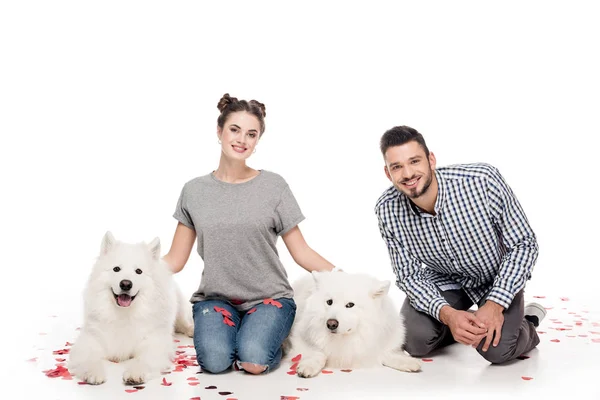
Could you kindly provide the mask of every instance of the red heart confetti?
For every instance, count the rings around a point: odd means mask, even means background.
[[[188,385],[193,386],[199,385],[200,382],[188,382]]]
[[[57,368],[49,370],[41,371],[51,378],[59,377],[63,377],[63,379],[71,379],[71,375],[67,368],[61,365],[60,364]]]
[[[225,324],[231,327],[235,326],[235,323],[226,316],[224,316],[223,321]]]
[[[330,370],[322,370],[321,372],[324,374],[331,374],[334,372]]]
[[[161,385],[164,386],[171,386],[172,384],[172,382],[167,382],[166,378],[163,377]]]
[[[250,309],[247,313],[248,315],[253,313],[258,310],[256,308],[255,306],[254,308]]]
[[[549,341],[553,342],[557,343],[561,341],[558,339],[553,339]]]
[[[299,398],[300,397],[294,396],[283,396],[283,394],[280,398],[280,400],[298,400]]]
[[[545,296],[532,296],[535,298],[541,299],[545,298]]]
[[[560,300],[563,301],[569,301],[569,298],[567,297],[560,297]]]
[[[60,355],[69,354],[69,349],[61,349],[59,350],[54,350],[52,354],[56,355]]]
[[[425,362],[431,362],[434,360],[430,358],[422,358],[422,361]]]
[[[286,373],[289,375],[296,375],[297,372],[293,370],[289,371]]]
[[[83,381],[76,382],[80,385],[88,385],[89,383],[84,381]]]
[[[195,377],[188,377],[187,380],[192,381],[196,381],[199,379]]]
[[[279,302],[271,298],[269,298],[264,300],[263,299],[263,304],[267,305],[269,304],[277,307],[278,308],[282,308],[282,304]]]
[[[594,331],[589,331],[590,333],[595,334],[600,334],[600,332]]]
[[[543,331],[537,331],[538,334],[544,334],[547,332]]]
[[[583,334],[581,334],[577,336],[581,337],[586,337],[589,335]]]
[[[521,378],[524,380],[528,381],[533,379],[532,377],[522,376]]]
[[[137,389],[125,389],[125,392],[130,393],[134,393],[138,391]]]
[[[213,385],[205,387],[205,389],[217,389],[217,387],[215,386],[211,386]]]
[[[590,340],[594,343],[600,343],[600,338],[593,338]]]
[[[516,358],[520,360],[525,360],[530,358],[530,357],[525,355],[521,355]]]
[[[230,317],[233,315],[227,310],[223,308],[217,307],[219,306],[214,306],[214,310],[219,313],[220,313],[225,316]]]
[[[175,343],[179,343],[181,341],[179,339],[175,339],[173,340]]]
[[[300,360],[302,356],[303,355],[299,354],[290,360],[293,362],[297,362],[300,361]]]
[[[233,394],[233,392],[226,391],[217,392],[219,393],[219,394],[224,396],[227,395]]]
[[[32,357],[34,358],[31,358],[25,361],[29,362],[33,362],[37,361],[38,358],[36,357]]]
[[[341,372],[343,372],[347,373],[352,372],[352,369],[342,369]]]
[[[193,397],[188,400],[201,400],[201,399],[198,395],[197,397]]]
[[[306,388],[298,388],[295,390],[300,391],[307,391],[310,389]]]
[[[145,386],[133,386],[134,390],[135,389],[141,390],[145,388]]]
[[[295,363],[290,366],[290,370],[294,370],[294,371],[296,370],[299,363],[297,362]]]
[[[73,343],[71,343],[67,341],[65,344],[65,346],[73,346]]]
[[[66,361],[66,359],[64,358],[56,358],[54,359],[58,362],[62,362],[61,363]]]

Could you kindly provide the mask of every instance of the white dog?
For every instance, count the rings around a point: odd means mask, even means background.
[[[331,272],[314,272],[294,283],[294,298],[297,304],[297,314],[290,333],[284,344],[285,354],[293,357],[301,354],[296,370],[299,377],[314,377],[326,367],[333,368],[364,368],[384,365],[401,371],[417,371],[421,369],[420,362],[402,350],[405,338],[404,318],[396,311],[388,293],[390,282],[378,280],[368,275],[360,274],[351,274],[339,270]]]
[[[93,268],[84,293],[84,322],[79,336],[70,351],[69,368],[74,375],[91,384],[102,384],[106,379],[104,359],[116,362],[128,360],[123,376],[123,381],[128,384],[141,384],[171,366],[175,356],[174,331],[193,337],[193,327],[191,308],[173,279],[166,263],[160,259],[160,242],[157,237],[149,244],[144,243],[130,244],[115,240],[111,233],[107,231],[102,241],[100,254]]]

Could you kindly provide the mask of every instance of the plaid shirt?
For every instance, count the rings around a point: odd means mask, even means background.
[[[536,238],[518,201],[512,191],[496,168],[487,164],[477,163],[443,167],[435,170],[439,190],[435,205],[435,216],[422,211],[403,194],[393,186],[384,192],[378,200],[375,209],[381,234],[388,248],[398,287],[405,292],[413,307],[438,319],[441,307],[448,304],[439,291],[463,288],[473,302],[477,303],[484,297],[507,308],[529,279],[538,254]]]

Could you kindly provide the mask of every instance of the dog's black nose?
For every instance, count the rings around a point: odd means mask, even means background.
[[[339,322],[335,319],[331,319],[327,320],[327,328],[333,331],[334,330],[338,328]]]
[[[133,284],[132,283],[130,280],[122,280],[120,283],[120,287],[123,291],[127,291],[131,289]]]

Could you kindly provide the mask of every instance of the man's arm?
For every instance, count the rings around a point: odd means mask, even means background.
[[[378,210],[377,214],[379,223],[380,232],[388,250],[393,270],[397,279],[396,284],[406,295],[413,307],[417,310],[428,314],[440,321],[439,313],[443,306],[449,306],[445,299],[441,295],[437,287],[425,278],[421,266],[421,262],[414,257],[403,247],[384,222]]]
[[[511,189],[497,169],[492,166],[492,178],[488,180],[488,202],[490,213],[497,228],[503,244],[506,248],[507,252],[500,266],[492,288],[486,299],[500,305],[505,309],[509,307],[515,295],[525,287],[526,281],[530,279],[532,270],[538,255],[538,246],[535,234],[531,228],[520,204]]]

